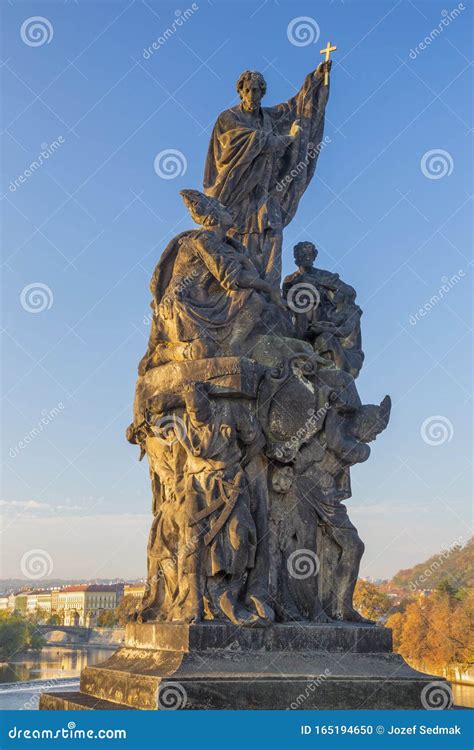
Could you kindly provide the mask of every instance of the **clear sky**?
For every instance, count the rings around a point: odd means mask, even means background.
[[[55,577],[132,577],[144,575],[151,502],[146,462],[138,463],[137,450],[125,441],[124,432],[131,418],[136,366],[148,343],[149,277],[170,237],[192,225],[177,191],[185,187],[200,188],[209,136],[217,114],[237,102],[234,82],[245,68],[263,71],[268,85],[265,105],[287,100],[321,59],[319,52],[329,39],[336,46],[325,134],[331,140],[321,154],[316,175],[284,237],[284,273],[292,272],[292,245],[306,238],[320,246],[320,266],[336,271],[359,291],[366,362],[357,384],[364,402],[378,402],[388,392],[394,401],[391,425],[373,446],[370,462],[354,468],[350,514],[367,546],[361,573],[382,578],[470,535],[471,428],[471,354],[472,118],[472,6],[468,1],[286,2],[282,0],[157,2],[153,0],[25,2],[3,2],[2,44],[3,256],[3,419],[3,551],[1,577],[22,576],[34,549],[45,551],[48,571]],[[171,149],[179,152],[175,171],[160,177],[154,167],[156,155]],[[36,29],[30,18],[42,16]]]

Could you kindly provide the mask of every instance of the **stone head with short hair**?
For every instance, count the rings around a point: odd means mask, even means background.
[[[242,106],[246,111],[252,112],[259,109],[261,100],[266,92],[266,82],[263,76],[260,72],[247,70],[242,73],[239,78],[236,85],[237,91],[240,97]]]
[[[297,266],[312,267],[315,260],[319,252],[313,242],[307,241],[298,242],[294,247],[294,258]]]

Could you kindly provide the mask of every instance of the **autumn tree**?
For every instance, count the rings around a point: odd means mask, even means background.
[[[354,595],[354,607],[364,617],[373,620],[377,622],[384,621],[392,606],[391,598],[380,590],[376,585],[360,578],[357,582]]]

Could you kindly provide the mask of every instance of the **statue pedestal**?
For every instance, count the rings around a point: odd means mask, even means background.
[[[253,629],[209,622],[196,624],[150,623],[127,625],[125,644],[103,663],[85,668],[81,676],[81,691],[74,693],[46,693],[41,696],[40,708],[44,710],[65,709],[144,709],[148,710],[181,709],[420,709],[422,689],[436,678],[413,670],[392,649],[391,630],[379,627],[347,623],[325,625],[301,623],[277,624],[265,629]]]

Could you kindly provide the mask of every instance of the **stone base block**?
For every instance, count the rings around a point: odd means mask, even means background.
[[[102,664],[84,669],[81,676],[81,693],[43,694],[40,704],[42,710],[76,706],[83,709],[116,707],[152,710],[182,709],[191,710],[215,709],[423,709],[421,695],[424,687],[437,678],[412,670],[399,655],[391,653],[391,632],[383,628],[351,624],[331,625],[309,625],[305,624],[275,625],[266,629],[246,629],[212,623],[193,625],[146,623],[128,625],[125,645]]]

